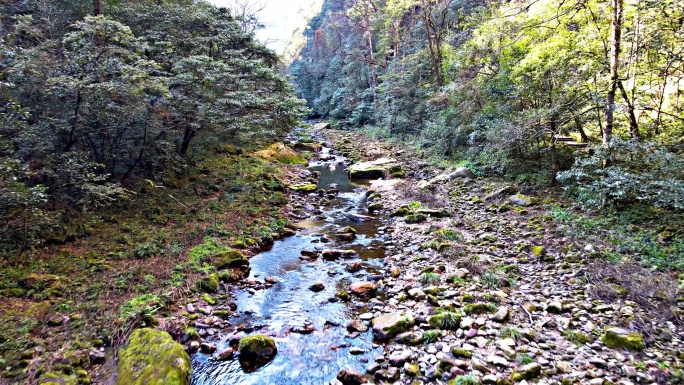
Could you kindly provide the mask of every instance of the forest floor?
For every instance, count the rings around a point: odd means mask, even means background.
[[[369,138],[360,133],[328,130],[324,134],[336,150],[357,161],[393,157],[405,171],[404,180],[378,184],[369,194],[389,223],[383,278],[375,283],[385,295],[383,301],[370,301],[371,309],[357,317],[373,328],[377,338],[379,324],[400,335],[379,350],[377,359],[369,363],[365,375],[379,383],[475,383],[504,384],[513,382],[610,384],[653,383],[677,383],[684,380],[684,276],[677,268],[684,260],[681,250],[683,214],[654,211],[638,214],[593,215],[575,209],[557,191],[526,188],[490,178],[481,178],[432,165],[408,147]],[[359,374],[349,370],[338,377],[345,384]],[[451,214],[441,218],[441,209]]]

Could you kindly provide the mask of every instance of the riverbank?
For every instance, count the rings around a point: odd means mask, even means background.
[[[392,339],[362,373],[377,382],[424,383],[507,383],[533,380],[545,383],[667,383],[682,380],[682,314],[684,302],[677,291],[677,271],[655,272],[626,257],[614,258],[619,249],[602,230],[588,226],[593,219],[565,208],[568,204],[557,196],[521,194],[516,187],[499,181],[478,178],[463,170],[442,170],[420,160],[420,155],[409,150],[349,132],[326,131],[327,138],[341,151],[366,160],[393,156],[405,171],[405,182],[398,184],[380,184],[373,194],[381,205],[381,213],[392,218],[382,279],[375,284],[388,297],[369,311],[374,319],[392,314],[414,320],[397,339]],[[420,210],[450,213],[446,218],[420,214]],[[656,224],[652,231],[656,234],[664,229]],[[641,222],[632,226],[652,226]]]
[[[230,146],[212,149],[184,169],[169,169],[161,182],[142,181],[132,188],[128,197],[96,212],[85,213],[64,226],[64,236],[19,258],[4,260],[0,269],[0,318],[0,361],[2,365],[2,383],[37,383],[41,379],[59,379],[72,384],[85,384],[109,381],[114,370],[116,350],[135,327],[156,325],[180,340],[186,332],[169,320],[177,308],[173,305],[186,298],[200,295],[195,285],[215,269],[212,256],[235,249],[247,257],[271,245],[274,240],[293,233],[290,222],[284,218],[286,186],[298,177],[295,164],[307,161],[282,145],[253,144],[252,147],[238,148]],[[303,153],[316,149],[302,148]]]

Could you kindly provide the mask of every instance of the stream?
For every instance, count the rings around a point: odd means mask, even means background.
[[[308,170],[321,172],[317,187],[325,189],[336,186],[339,192],[327,205],[321,206],[319,196],[312,195],[304,201],[310,210],[320,208],[322,214],[310,217],[297,224],[300,229],[295,236],[276,241],[273,248],[250,258],[251,273],[249,279],[264,281],[264,277],[273,277],[279,282],[265,290],[237,289],[233,294],[239,310],[238,315],[230,320],[232,325],[245,325],[245,329],[272,336],[277,344],[278,352],[273,361],[251,373],[244,371],[237,357],[225,362],[216,361],[203,354],[193,355],[193,385],[232,384],[325,384],[333,380],[341,369],[353,369],[364,373],[367,362],[382,353],[373,349],[372,333],[363,333],[356,338],[350,337],[345,325],[367,309],[362,302],[329,302],[339,290],[347,290],[351,282],[366,280],[378,272],[384,257],[383,240],[378,231],[380,219],[372,216],[363,222],[351,221],[350,215],[357,214],[368,216],[365,193],[367,183],[350,180],[345,170],[344,157],[330,155],[330,149],[324,147],[320,154],[323,159],[331,156],[329,160],[309,163]],[[352,249],[359,253],[355,257],[330,261],[320,258],[310,261],[301,261],[301,250]],[[351,242],[335,241],[335,230],[352,225],[357,231],[357,237]],[[233,334],[223,334],[207,341],[217,345],[219,352],[228,348]],[[354,261],[362,263],[363,269],[356,273],[349,273],[345,267]],[[309,286],[321,282],[325,288],[319,292],[310,291]]]

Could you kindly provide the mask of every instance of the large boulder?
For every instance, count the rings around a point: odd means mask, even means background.
[[[535,204],[536,200],[532,197],[519,193],[509,197],[509,201],[514,205],[518,206],[527,207]]]
[[[288,147],[282,143],[275,143],[264,150],[256,152],[256,155],[261,158],[270,161],[286,164],[306,164],[309,162],[307,160],[300,156],[293,150]]]
[[[413,317],[400,313],[389,313],[373,319],[372,324],[374,337],[379,340],[386,341],[393,338],[398,334],[407,331],[414,323]]]
[[[313,129],[318,130],[323,130],[330,129],[331,127],[330,123],[324,122],[320,123],[318,123],[313,126]]]
[[[246,372],[253,371],[271,361],[277,353],[277,348],[273,339],[263,334],[257,334],[245,337],[240,340],[238,347],[240,354],[240,362]]]
[[[390,175],[399,168],[399,166],[395,159],[388,158],[381,158],[373,161],[357,163],[349,167],[349,175],[350,179],[376,179],[383,178]]]
[[[149,328],[135,330],[129,338],[127,343],[119,352],[119,360],[117,370],[116,385],[189,385],[191,378],[191,368],[189,356],[180,344],[174,341],[168,333]]]
[[[229,268],[245,268],[249,266],[249,260],[238,250],[231,249],[227,251],[223,252],[212,257],[214,267],[219,270]]]
[[[616,327],[608,327],[605,331],[601,339],[609,348],[618,349],[624,348],[631,351],[644,349],[645,345],[643,338],[640,333],[627,329]]]

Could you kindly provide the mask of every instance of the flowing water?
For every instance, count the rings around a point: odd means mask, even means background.
[[[330,382],[341,369],[353,369],[363,372],[367,362],[380,353],[373,351],[372,333],[364,333],[355,339],[348,336],[346,326],[353,316],[366,310],[363,304],[328,301],[340,290],[346,290],[351,282],[365,280],[381,266],[384,253],[382,240],[378,233],[379,219],[372,217],[361,223],[350,220],[350,214],[367,215],[364,184],[349,180],[340,158],[309,164],[309,171],[320,171],[319,188],[328,189],[330,185],[337,185],[339,193],[329,204],[322,208],[323,214],[302,221],[297,235],[276,242],[271,250],[259,254],[250,259],[251,279],[263,280],[267,276],[276,278],[278,283],[265,290],[239,290],[234,293],[239,312],[230,322],[234,325],[248,325],[259,333],[273,336],[279,350],[273,361],[251,373],[245,372],[236,358],[226,362],[215,361],[202,354],[193,356],[193,385],[228,384],[325,384]],[[328,261],[321,258],[313,261],[302,261],[300,251],[326,248],[354,249],[358,254],[357,258]],[[352,225],[357,231],[357,238],[351,242],[321,243],[323,235],[333,240],[336,229]],[[219,352],[229,347],[230,334],[220,336],[208,342],[216,344]],[[361,262],[364,269],[354,274],[347,272],[344,268],[353,261]],[[315,283],[323,283],[326,288],[316,294],[308,288]],[[291,333],[292,328],[315,329],[309,334]],[[363,349],[366,353],[353,355],[348,351],[351,347]],[[317,207],[317,198],[312,197],[309,203]],[[329,150],[324,148],[322,154],[327,155]]]

